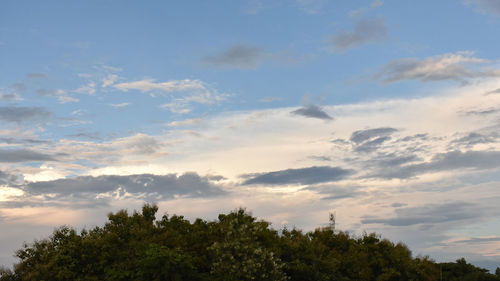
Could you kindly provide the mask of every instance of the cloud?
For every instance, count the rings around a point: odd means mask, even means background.
[[[110,74],[106,77],[101,79],[103,89],[109,86],[112,86],[119,78],[119,76],[115,74]]]
[[[500,5],[499,1],[495,0],[467,0],[468,3],[473,3],[477,5],[481,11],[485,13],[489,13],[498,16],[500,16]]]
[[[25,100],[17,94],[13,93],[14,94],[0,94],[0,101],[10,102],[13,101],[20,101]]]
[[[91,81],[90,81],[85,85],[80,87],[72,91],[76,93],[77,93],[93,95],[96,93],[96,89],[95,89],[97,85],[95,82]]]
[[[13,106],[9,107],[0,107],[0,121],[20,123],[27,121],[33,121],[37,122],[47,120],[52,114],[43,108],[39,107],[17,107]]]
[[[320,166],[307,167],[309,168],[291,169],[264,173],[254,174],[249,174],[242,176],[249,178],[242,183],[245,185],[257,184],[268,185],[276,185],[299,184],[305,185],[337,181],[342,180],[354,172],[352,171],[337,167]]]
[[[202,81],[198,80],[192,80],[188,79],[182,80],[174,80],[166,82],[157,82],[153,79],[145,79],[131,82],[127,82],[116,84],[115,83],[114,87],[122,91],[137,90],[144,92],[149,92],[155,90],[165,92],[177,92],[197,90],[206,90],[206,86]]]
[[[4,137],[0,137],[0,142],[3,142],[9,144],[16,144],[31,145],[44,144],[48,144],[52,143],[51,141],[43,140],[32,138],[24,138]]]
[[[259,47],[248,45],[244,45],[240,44],[231,47],[223,52],[214,56],[209,56],[203,59],[203,63],[214,67],[231,68],[250,69],[254,69],[260,64],[262,60],[266,55],[263,49]]]
[[[53,157],[47,154],[42,153],[27,149],[0,149],[0,163],[9,163],[28,162],[51,161],[56,161]]]
[[[37,93],[38,94],[42,96],[55,97],[58,99],[59,103],[63,104],[73,102],[77,102],[80,101],[76,98],[72,97],[68,95],[67,91],[60,89],[55,90],[53,89],[49,89],[41,88],[36,91]]]
[[[302,189],[305,190],[309,190],[321,195],[327,195],[321,199],[325,200],[336,200],[348,198],[353,198],[364,195],[366,192],[359,191],[358,188],[350,186],[349,187],[333,186],[312,186]]]
[[[453,243],[468,244],[475,243],[473,244],[480,243],[478,244],[493,242],[500,242],[500,237],[473,237],[473,238],[454,241],[453,242]]]
[[[361,219],[361,223],[366,224],[382,224],[390,226],[395,226],[399,227],[404,226],[408,226],[420,224],[439,224],[460,221],[473,220],[482,216],[482,212],[475,204],[464,202],[450,202],[452,203],[435,204],[431,204],[415,207],[397,208],[395,211],[395,216],[391,218],[386,218],[365,216]]]
[[[498,89],[486,92],[486,95],[493,94],[500,94],[500,88]]]
[[[325,120],[333,120],[333,118],[329,115],[321,108],[318,106],[311,104],[312,105],[305,106],[296,110],[292,111],[291,113],[295,115],[299,115],[311,118],[315,118]]]
[[[353,132],[350,138],[350,141],[355,142],[353,143],[359,144],[366,141],[372,141],[381,137],[386,137],[398,131],[397,129],[388,127],[379,127],[381,128],[368,129],[364,130],[360,130]]]
[[[390,178],[400,178],[400,179],[413,177],[420,174],[461,169],[462,171],[471,170],[483,170],[496,169],[500,168],[500,151],[468,151],[464,152],[458,151],[452,151],[445,153],[438,153],[430,161],[422,163],[403,166],[397,168],[382,168],[379,172],[374,174],[375,177]]]
[[[478,70],[473,68],[472,65],[484,64],[490,62],[487,60],[473,57],[473,52],[467,51],[450,53],[427,58],[422,60],[415,58],[409,58],[393,60],[379,69],[375,75],[375,79],[380,80],[385,83],[392,83],[407,80],[417,80],[423,82],[450,80],[458,81],[464,83],[469,79],[475,78],[500,77],[500,71],[492,69],[482,69]]]
[[[89,198],[97,198],[109,196],[126,196],[126,194],[138,195],[155,196],[165,199],[171,199],[178,196],[187,197],[208,197],[221,195],[226,193],[223,189],[211,183],[207,177],[202,177],[192,171],[181,175],[174,174],[162,175],[142,174],[122,176],[110,175],[105,175],[96,177],[88,176],[81,176],[73,178],[39,182],[33,182],[26,185],[24,190],[32,195],[39,195],[54,194],[60,197],[75,196],[89,196]]]
[[[490,134],[486,135],[474,132],[472,132],[460,138],[459,138],[452,141],[452,144],[456,144],[468,146],[472,146],[478,144],[493,143],[497,142],[499,138],[498,134]]]
[[[5,185],[10,186],[8,185],[18,184],[20,179],[19,178],[18,176],[14,175],[11,174],[0,170],[0,186]]]
[[[124,108],[129,106],[131,104],[127,102],[123,102],[125,103],[113,104],[111,104],[109,105],[115,108]]]
[[[365,20],[361,20],[355,23],[354,29],[351,31],[342,31],[339,33],[330,37],[328,40],[332,45],[332,51],[337,52],[345,52],[349,50],[360,46],[369,43],[374,43],[379,42],[386,38],[388,33],[387,28],[385,22],[383,18],[377,18],[379,19]]]

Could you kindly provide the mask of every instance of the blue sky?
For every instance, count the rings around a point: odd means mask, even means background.
[[[1,235],[0,264],[12,264],[12,253],[25,241],[49,235],[53,227],[64,223],[80,227],[100,224],[110,210],[139,208],[143,202],[157,202],[163,211],[213,219],[219,214],[243,205],[278,228],[284,225],[311,229],[327,222],[329,212],[336,211],[340,227],[355,233],[377,231],[385,237],[407,243],[415,254],[426,254],[438,260],[453,260],[462,257],[490,269],[500,265],[499,177],[500,161],[500,70],[497,33],[500,26],[500,2],[493,0],[393,1],[389,0],[357,1],[300,0],[276,1],[1,1],[0,12],[0,228],[9,230]]]

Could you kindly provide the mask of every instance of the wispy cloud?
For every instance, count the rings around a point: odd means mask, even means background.
[[[236,68],[247,69],[255,69],[262,61],[266,56],[266,54],[262,48],[254,46],[248,45],[239,44],[234,46],[233,46],[219,54],[212,56],[205,57],[203,60],[204,64],[216,67]]]
[[[111,107],[118,108],[124,108],[129,106],[131,104],[127,102],[123,102],[125,103],[111,104],[110,105]]]
[[[334,52],[345,52],[349,50],[360,46],[366,44],[371,43],[375,43],[380,42],[386,38],[388,34],[388,30],[383,18],[379,18],[375,19],[366,19],[360,20],[356,22],[353,30],[349,31],[344,30],[330,37],[326,40],[331,44],[330,50]]]
[[[375,79],[383,81],[385,83],[392,83],[407,80],[417,80],[424,82],[446,80],[454,80],[464,83],[473,78],[477,78],[500,77],[500,70],[495,69],[483,68],[477,69],[472,66],[491,62],[487,60],[475,57],[473,52],[467,51],[462,52],[449,53],[423,59],[413,58],[400,59],[394,60],[383,66],[376,72]]]
[[[115,84],[114,87],[122,91],[137,90],[144,92],[148,92],[156,90],[163,92],[177,92],[197,90],[206,90],[206,86],[202,81],[198,80],[184,79],[186,80],[175,80],[164,82],[157,82],[153,79],[146,79],[130,82],[126,82]]]

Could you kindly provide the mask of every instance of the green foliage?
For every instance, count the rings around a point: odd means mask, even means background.
[[[270,280],[325,281],[330,280],[383,281],[418,280],[433,281],[444,280],[448,281],[463,280],[491,281],[500,279],[500,269],[493,275],[482,269],[469,264],[462,258],[454,263],[436,263],[425,256],[413,258],[411,252],[404,244],[388,241],[375,234],[367,234],[357,237],[335,229],[335,217],[331,213],[329,226],[305,233],[297,229],[283,229],[281,234],[271,228],[268,222],[258,220],[242,209],[220,215],[217,221],[208,222],[200,219],[191,222],[178,215],[164,215],[160,220],[156,220],[157,206],[145,204],[141,213],[135,212],[131,215],[124,210],[108,215],[108,221],[104,226],[78,232],[70,227],[64,226],[56,229],[50,237],[25,245],[15,253],[19,260],[12,270],[0,268],[0,281],[43,280],[191,280],[239,281],[254,280],[259,281]]]

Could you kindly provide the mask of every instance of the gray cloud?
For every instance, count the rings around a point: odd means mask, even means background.
[[[449,170],[462,169],[484,170],[500,168],[500,151],[468,151],[466,152],[456,151],[445,153],[435,155],[431,161],[423,163],[403,166],[398,168],[390,167],[384,167],[370,176],[373,177],[390,178],[400,178],[400,179],[413,177],[423,173],[445,171]]]
[[[94,197],[99,194],[114,192],[123,197],[126,193],[137,195],[143,194],[147,196],[154,195],[169,199],[177,196],[196,197],[206,197],[220,195],[226,193],[221,188],[212,184],[207,177],[202,177],[193,172],[183,174],[179,176],[175,174],[161,175],[144,174],[124,176],[119,176],[111,175],[94,177],[88,176],[84,176],[68,179],[62,179],[51,181],[29,183],[25,188],[26,191],[33,195],[56,194],[61,197],[68,196],[87,196]]]
[[[47,111],[43,108],[39,107],[13,107],[15,106],[9,107],[0,107],[0,121],[13,122],[20,123],[26,121],[39,121],[46,120],[52,115]]]
[[[367,216],[363,217],[361,221],[364,224],[382,224],[392,226],[408,226],[420,224],[426,224],[428,228],[434,224],[436,224],[468,220],[481,217],[483,212],[473,204],[465,202],[450,202],[452,203],[436,204],[431,204],[415,207],[399,208],[395,210],[395,216],[391,218],[386,218]]]
[[[214,56],[209,56],[203,59],[203,62],[208,65],[218,67],[238,68],[245,69],[253,69],[258,66],[265,55],[264,49],[257,47],[248,45],[244,45],[240,44],[231,47],[225,51],[221,53]]]
[[[475,243],[477,244],[493,242],[498,242],[500,241],[500,237],[476,237],[474,238],[467,239],[456,241],[453,242],[456,243],[462,243],[466,244]]]
[[[500,87],[499,89],[493,90],[486,93],[486,95],[493,94],[500,94]]]
[[[500,109],[498,108],[488,108],[490,109],[480,110],[473,110],[465,112],[465,114],[470,115],[486,115],[493,114],[499,112],[500,112]]]
[[[376,138],[389,136],[393,133],[398,131],[397,129],[388,127],[379,127],[381,128],[368,129],[364,130],[360,130],[353,132],[350,138],[351,141],[358,144],[364,142],[368,140],[372,140]]]
[[[496,15],[496,16],[500,16],[500,2],[497,0],[468,0],[467,2],[476,4],[482,12],[486,13],[490,13]]]
[[[390,135],[399,130],[387,127],[377,128],[364,130],[360,130],[353,132],[349,140],[355,144],[354,151],[359,152],[370,152],[375,150],[381,145],[385,142],[391,139]]]
[[[321,108],[318,106],[311,104],[312,105],[305,106],[296,110],[292,111],[291,113],[295,115],[299,115],[311,118],[316,118],[324,120],[333,120],[333,118],[329,115]]]
[[[0,163],[10,163],[27,162],[50,161],[55,161],[55,159],[50,155],[34,151],[27,149],[9,149],[7,150],[0,150]]]
[[[402,137],[399,141],[405,142],[419,140],[426,140],[428,138],[428,134],[416,134],[412,136],[407,136],[403,138]]]
[[[243,177],[249,178],[242,183],[245,185],[255,184],[274,185],[301,184],[315,184],[325,182],[330,182],[342,180],[354,172],[353,171],[337,167],[321,166],[313,166],[313,167],[294,169],[290,169],[265,173],[243,175]]]
[[[23,99],[17,94],[0,94],[0,101],[10,102],[13,101],[18,101]]]
[[[0,185],[11,185],[15,184],[19,181],[19,177],[6,172],[4,172],[0,170]]]
[[[352,31],[342,31],[327,40],[333,44],[332,50],[336,52],[344,52],[364,44],[374,42],[379,42],[387,37],[387,28],[385,22],[383,18],[376,19],[366,20],[361,20],[356,23]]]
[[[328,186],[314,187],[307,187],[302,190],[310,190],[322,195],[326,196],[321,199],[326,200],[336,200],[348,198],[352,198],[360,196],[365,194],[365,192],[363,192],[359,191],[357,187],[348,187]]]
[[[491,143],[495,143],[499,137],[499,135],[495,133],[494,133],[487,135],[482,134],[473,132],[452,141],[451,144],[457,144],[461,145],[470,146],[477,144]]]
[[[454,80],[462,83],[466,83],[468,79],[488,77],[500,77],[500,71],[493,69],[476,69],[471,66],[475,65],[489,63],[489,61],[471,56],[473,52],[464,51],[466,52],[449,53],[427,58],[422,60],[415,58],[396,59],[381,67],[374,76],[374,79],[381,80],[385,83],[392,83],[407,80],[418,80],[422,82],[449,80]]]
[[[20,138],[4,137],[0,137],[0,142],[3,142],[9,144],[23,144],[28,145],[43,144],[47,144],[51,143],[51,141],[35,139]]]

